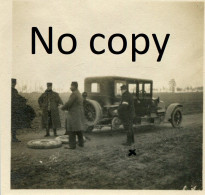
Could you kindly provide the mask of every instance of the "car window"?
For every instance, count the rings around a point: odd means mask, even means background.
[[[91,92],[94,93],[99,93],[100,91],[100,84],[98,83],[91,83]]]
[[[143,83],[139,83],[139,92],[143,90]]]
[[[128,91],[132,94],[136,94],[136,88],[137,88],[136,84],[128,84]]]
[[[122,85],[126,85],[126,81],[115,81],[115,96],[121,96],[121,87]]]
[[[144,86],[144,91],[147,93],[145,94],[150,94],[151,92],[151,84],[149,83],[145,83]]]

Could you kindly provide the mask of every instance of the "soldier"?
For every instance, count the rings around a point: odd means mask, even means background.
[[[47,88],[45,92],[39,97],[38,101],[40,108],[42,111],[42,128],[46,128],[46,133],[45,137],[50,136],[50,131],[49,133],[50,128],[53,128],[54,134],[54,136],[58,136],[57,135],[56,129],[61,127],[61,125],[59,113],[58,107],[59,105],[63,105],[63,103],[58,93],[54,92],[52,89],[52,83],[47,83]]]
[[[11,96],[11,122],[12,138],[12,142],[19,142],[21,141],[16,138],[16,133],[17,129],[26,128],[30,128],[31,126],[31,122],[34,118],[36,115],[32,107],[28,105],[26,105],[27,99],[20,95],[18,93],[17,89],[15,89],[16,83],[17,85],[16,79],[12,79]]]
[[[122,95],[122,99],[120,104],[118,108],[118,112],[120,120],[121,120],[125,130],[127,131],[127,139],[126,143],[123,143],[123,145],[129,145],[129,146],[134,143],[134,139],[133,124],[133,120],[135,116],[135,112],[134,103],[132,95],[128,92],[127,87],[126,85],[122,85],[121,88]]]
[[[82,147],[84,146],[83,134],[82,132],[84,129],[85,128],[84,123],[84,115],[83,102],[83,98],[80,93],[78,89],[78,84],[77,82],[73,82],[72,81],[70,90],[71,88],[72,93],[69,98],[69,99],[62,108],[62,110],[66,110],[68,111],[67,118],[67,128],[66,128],[69,133],[69,147],[66,147],[66,149],[75,149],[76,147],[76,134],[78,137],[79,146]]]

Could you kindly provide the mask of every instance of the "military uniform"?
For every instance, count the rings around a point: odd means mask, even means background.
[[[18,129],[25,128],[31,128],[31,122],[35,117],[36,115],[33,108],[25,103],[28,101],[23,96],[19,95],[18,91],[15,88],[16,83],[16,79],[12,79],[11,96],[11,125],[12,137],[12,141],[16,142],[20,141],[16,138],[16,132]]]
[[[118,108],[118,113],[120,120],[121,120],[125,130],[127,131],[127,142],[124,144],[131,145],[133,142],[134,144],[134,139],[133,124],[133,120],[135,116],[135,111],[133,98],[131,94],[126,90],[122,95],[122,99],[120,104]]]
[[[46,136],[49,136],[50,134],[49,129],[52,128],[53,128],[54,133],[55,137],[57,134],[56,129],[61,127],[61,125],[59,113],[58,106],[63,103],[58,93],[55,92],[51,90],[47,90],[39,97],[38,101],[39,105],[42,110],[42,128],[46,128]],[[50,85],[49,83],[46,85]]]
[[[78,89],[77,88],[77,82],[74,82],[71,84],[76,86],[76,89],[72,91],[72,93],[69,98],[69,99],[62,108],[62,110],[67,110],[67,119],[66,128],[67,132],[69,135],[69,145],[71,149],[75,149],[76,147],[76,135],[78,136],[79,146],[83,147],[84,145],[83,135],[82,131],[85,130],[84,113],[83,102],[83,98]]]

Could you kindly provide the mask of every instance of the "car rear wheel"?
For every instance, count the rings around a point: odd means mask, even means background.
[[[171,118],[171,123],[174,128],[179,128],[181,126],[182,118],[182,109],[178,107],[173,111]]]
[[[93,129],[94,127],[102,117],[102,111],[101,107],[98,102],[97,102],[93,100],[86,100],[84,103],[84,107],[85,121],[87,128],[88,131]]]

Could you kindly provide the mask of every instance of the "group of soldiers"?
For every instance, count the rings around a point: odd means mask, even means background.
[[[78,143],[80,147],[83,147],[84,145],[83,135],[82,131],[85,129],[84,114],[83,102],[83,98],[78,89],[78,83],[76,82],[72,82],[71,85],[70,90],[73,92],[70,96],[68,101],[63,105],[63,102],[60,97],[58,93],[54,92],[52,89],[52,83],[47,83],[47,90],[39,97],[38,102],[40,107],[42,111],[42,127],[47,129],[46,130],[46,137],[51,135],[50,134],[49,129],[53,127],[54,135],[54,136],[58,136],[57,135],[56,129],[61,127],[61,125],[58,106],[59,107],[60,105],[61,110],[66,111],[68,111],[66,117],[66,132],[65,134],[69,135],[69,147],[65,148],[71,149],[75,149],[76,147],[76,135],[78,138]]]
[[[40,109],[41,109],[42,127],[46,129],[46,133],[45,137],[50,136],[50,129],[53,129],[54,136],[57,136],[57,129],[61,127],[61,124],[59,112],[59,108],[64,111],[68,111],[66,115],[66,130],[65,134],[69,136],[69,147],[64,147],[70,149],[76,149],[76,135],[78,138],[78,146],[83,147],[84,145],[83,132],[85,129],[85,123],[83,101],[84,101],[83,97],[79,91],[77,82],[72,82],[70,89],[72,92],[67,102],[64,105],[58,93],[54,92],[52,89],[52,83],[47,83],[47,88],[43,94],[39,97],[38,101]],[[29,128],[32,120],[34,119],[36,115],[33,109],[28,105],[26,105],[26,99],[17,93],[19,92],[15,89],[16,83],[16,79],[12,79],[12,142],[21,142],[16,137],[16,130],[22,128]],[[132,95],[128,91],[126,85],[121,86],[122,95],[122,99],[120,104],[118,108],[118,114],[127,133],[127,141],[122,145],[130,145],[134,143],[133,120],[135,115],[134,104]]]

